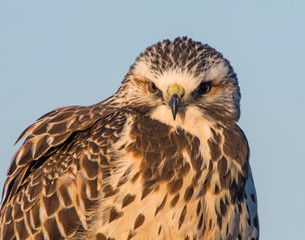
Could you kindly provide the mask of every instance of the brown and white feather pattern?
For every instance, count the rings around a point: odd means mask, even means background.
[[[234,74],[221,70],[226,78],[231,78],[233,82],[228,82],[226,92],[232,94],[231,98],[223,95],[224,105],[232,101],[233,105],[219,112],[219,101],[213,106],[213,98],[217,98],[225,88],[226,82],[213,67],[215,62],[217,67],[223,67],[221,54],[205,45],[197,51],[210,53],[201,57],[203,62],[196,66],[196,50],[202,45],[187,38],[177,38],[172,42],[166,41],[149,48],[136,60],[118,92],[109,99],[95,105],[84,107],[78,106],[59,108],[43,116],[23,132],[18,140],[26,136],[25,141],[12,160],[4,190],[6,195],[2,203],[0,223],[1,239],[94,239],[98,240],[125,239],[258,239],[259,230],[257,212],[256,195],[249,162],[249,150],[247,141],[241,129],[234,123],[239,116],[239,91]],[[166,99],[161,82],[164,75],[180,77],[183,70],[194,78],[185,89],[186,109],[174,122],[166,104]],[[214,93],[205,101],[207,105],[193,101],[191,93],[196,89],[196,78],[212,78],[216,81]],[[150,95],[147,91],[147,80],[154,81],[160,89],[160,94]],[[154,64],[163,66],[158,71],[157,66],[151,66],[151,58]],[[166,46],[170,47],[169,51],[159,52]],[[165,56],[148,58],[158,53]],[[181,84],[187,84],[183,80],[175,79]],[[170,51],[177,51],[181,53],[175,55]],[[210,62],[211,55],[217,59]],[[179,67],[179,73],[172,70]],[[178,59],[176,65],[173,59]]]

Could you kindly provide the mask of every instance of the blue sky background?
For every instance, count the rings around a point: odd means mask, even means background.
[[[186,35],[196,40],[209,44],[221,52],[231,63],[238,75],[242,94],[241,108],[242,112],[240,123],[248,138],[251,149],[251,163],[258,195],[261,232],[261,239],[300,239],[304,237],[305,215],[305,93],[304,73],[305,69],[305,1],[300,1],[182,1],[79,1],[75,0],[55,1],[0,1],[0,8],[0,160],[0,185],[3,185],[10,160],[20,144],[13,146],[20,133],[40,116],[56,107],[70,105],[90,105],[98,102],[113,94],[136,57],[148,46],[166,38],[172,39],[178,36]]]

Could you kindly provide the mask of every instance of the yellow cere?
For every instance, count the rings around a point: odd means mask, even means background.
[[[172,85],[168,87],[168,88],[167,92],[169,97],[170,97],[174,94],[176,94],[180,97],[182,97],[183,96],[185,92],[184,88],[180,85],[176,83]]]

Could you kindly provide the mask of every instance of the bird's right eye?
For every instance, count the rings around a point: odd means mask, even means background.
[[[154,93],[158,92],[159,90],[153,82],[148,82],[148,88],[149,92]]]

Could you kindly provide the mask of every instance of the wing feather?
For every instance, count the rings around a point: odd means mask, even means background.
[[[104,177],[101,173],[110,171],[102,170],[109,168],[110,164],[108,160],[112,144],[118,140],[126,121],[126,112],[109,107],[105,107],[102,103],[88,107],[76,106],[55,109],[39,119],[22,133],[18,141],[25,137],[26,139],[11,161],[4,189],[5,197],[2,203],[0,223],[1,233],[0,239],[15,239],[17,233],[19,238],[26,239],[43,236],[52,239],[61,239],[73,237],[80,229],[87,229],[89,221],[88,212],[94,207],[97,202],[100,183]]]

